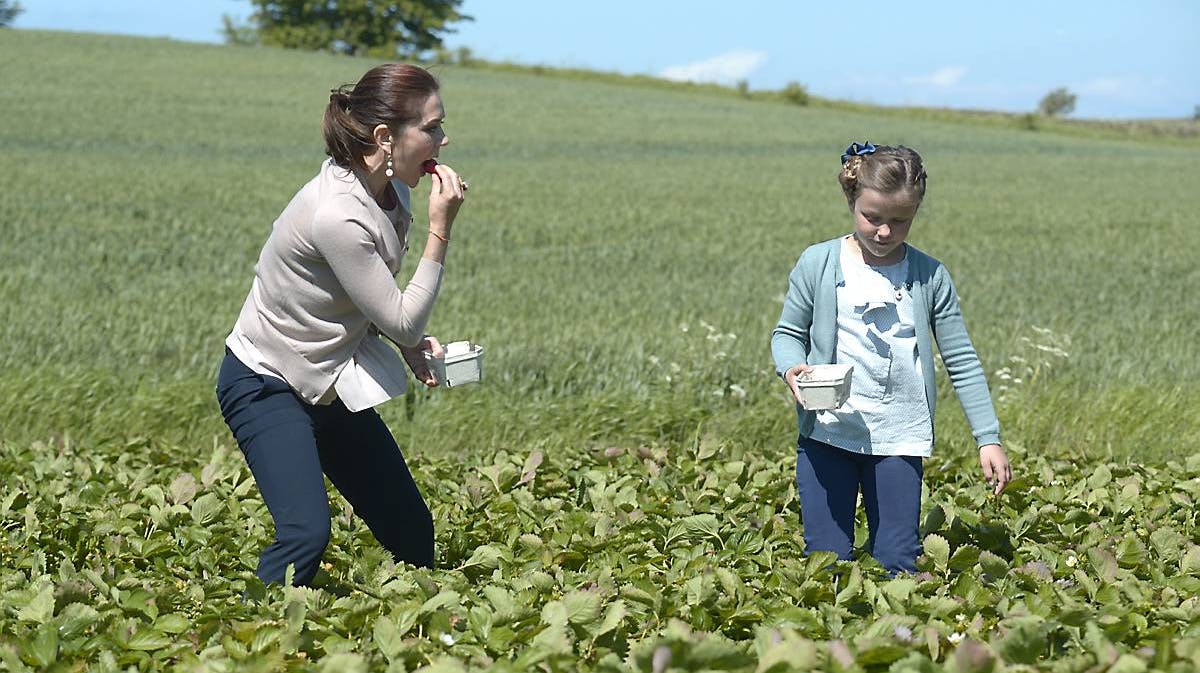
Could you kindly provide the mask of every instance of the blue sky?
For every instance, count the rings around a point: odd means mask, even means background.
[[[1077,95],[1076,118],[1191,117],[1200,99],[1200,3],[1187,0],[1148,0],[1144,2],[1011,0],[1000,3],[937,0],[929,2],[859,1],[730,3],[705,0],[573,2],[566,0],[465,0],[463,12],[476,17],[447,38],[448,47],[468,46],[479,56],[490,59],[732,83],[744,78],[752,88],[780,88],[790,81],[802,82],[816,95],[889,105],[906,104],[1027,111],[1050,89],[1064,85]],[[223,13],[244,19],[252,10],[247,0],[195,0],[184,2],[153,0],[21,0],[26,9],[13,27],[163,36],[184,40],[216,42]]]

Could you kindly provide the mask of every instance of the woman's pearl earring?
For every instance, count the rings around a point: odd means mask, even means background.
[[[387,157],[385,175],[390,178],[394,175],[392,159],[390,152]]]

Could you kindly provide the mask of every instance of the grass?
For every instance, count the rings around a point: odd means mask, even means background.
[[[394,428],[422,450],[488,450],[511,443],[672,442],[693,436],[698,425],[740,428],[734,441],[786,452],[792,417],[770,370],[767,342],[791,265],[804,245],[843,233],[850,226],[833,175],[847,138],[907,144],[923,152],[931,175],[928,198],[910,240],[948,263],[960,290],[973,336],[989,373],[1002,368],[1039,326],[1072,338],[1071,355],[999,407],[1008,440],[1074,455],[1159,456],[1200,446],[1193,329],[1200,303],[1188,301],[1197,273],[1188,249],[1200,167],[1193,149],[956,125],[888,114],[760,104],[696,92],[441,66],[452,141],[444,156],[473,180],[472,198],[462,214],[432,332],[446,340],[469,338],[488,347],[487,384],[471,389],[418,394],[382,409]],[[1,385],[4,440],[27,441],[65,434],[87,443],[141,436],[183,445],[228,440],[210,395],[223,340],[249,285],[253,262],[275,215],[322,160],[319,119],[328,88],[357,78],[373,62],[319,55],[17,30],[6,37],[0,59],[23,61],[0,96],[0,156],[11,169],[0,199]],[[957,408],[943,404],[944,451],[970,450]],[[701,321],[737,338],[726,345],[708,341]],[[682,367],[670,384],[650,356]],[[746,396],[716,395],[733,383]]]
[[[656,90],[695,93],[775,104],[801,104],[827,110],[863,113],[1007,129],[1015,128],[1030,132],[1038,131],[1092,139],[1129,140],[1137,142],[1178,145],[1195,148],[1200,146],[1200,120],[1183,118],[1133,119],[1080,119],[1048,116],[1037,112],[1022,113],[956,108],[909,106],[882,106],[870,103],[827,98],[810,94],[801,86],[800,100],[785,90],[751,90],[711,83],[680,82],[647,75],[629,75],[611,72],[490,61],[469,57],[465,60],[449,54],[438,62],[497,72],[511,72],[584,81],[613,83]]]

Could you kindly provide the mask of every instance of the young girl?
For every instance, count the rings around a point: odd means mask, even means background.
[[[933,342],[937,346],[977,443],[983,473],[997,496],[1011,479],[1011,468],[999,441],[999,427],[980,362],[968,336],[950,275],[941,263],[905,242],[925,193],[927,176],[918,153],[904,146],[878,146],[852,143],[843,155],[840,181],[854,222],[854,233],[807,247],[791,273],[783,311],[771,341],[776,369],[796,398],[799,429],[797,481],[807,551],[832,550],[842,559],[851,559],[857,496],[861,488],[869,529],[868,552],[892,573],[913,572],[921,548],[918,531],[923,458],[931,455],[936,401]],[[852,363],[851,397],[839,408],[814,412],[804,409],[796,378],[811,370],[811,364]]]

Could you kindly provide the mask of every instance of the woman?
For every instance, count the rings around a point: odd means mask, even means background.
[[[433,565],[433,521],[391,434],[372,407],[405,392],[406,378],[401,358],[378,338],[382,335],[397,344],[413,375],[430,387],[438,384],[424,363],[423,350],[440,357],[442,345],[423,333],[439,291],[452,226],[467,187],[453,169],[435,160],[447,142],[438,82],[424,68],[390,63],[369,70],[354,87],[332,90],[323,125],[328,160],[283,210],[261,252],[250,291],[229,337],[216,389],[222,413],[245,456],[276,526],[275,541],[262,552],[257,574],[265,583],[284,582],[288,565],[294,565],[293,583],[303,586],[313,579],[330,535],[330,512],[322,475],[328,477],[395,560],[428,567]],[[418,185],[424,170],[432,171],[428,237],[411,281],[402,291],[393,279],[408,248],[410,188]]]

